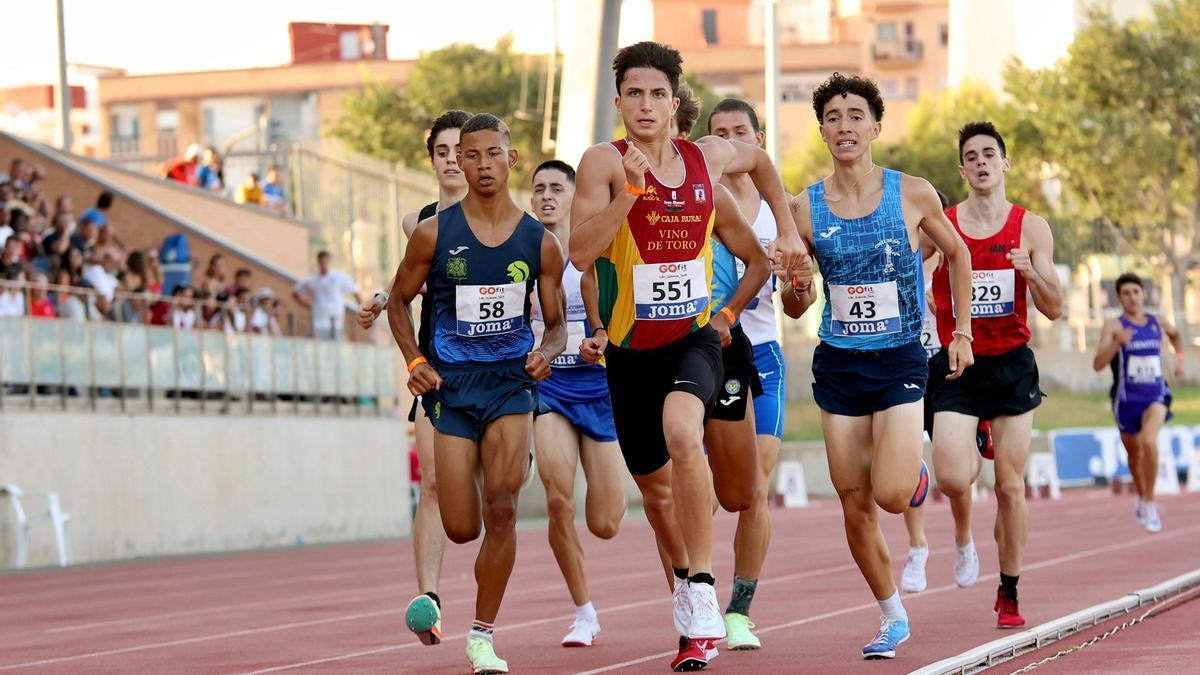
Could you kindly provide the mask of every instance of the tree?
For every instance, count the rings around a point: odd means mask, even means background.
[[[1169,278],[1175,318],[1187,335],[1183,299],[1186,273],[1200,264],[1200,87],[1200,0],[1168,0],[1154,5],[1152,19],[1119,24],[1109,15],[1094,13],[1071,47],[1068,56],[1050,69],[1034,71],[1015,63],[1009,67],[1005,82],[1023,121],[1032,128],[1047,169],[1062,184],[1062,208],[1109,231]]]
[[[415,167],[427,166],[428,158],[425,146],[426,133],[433,120],[445,110],[460,109],[470,112],[490,112],[505,120],[510,127],[513,146],[519,150],[518,178],[524,179],[540,161],[548,158],[541,150],[542,111],[521,110],[522,92],[526,92],[525,108],[536,107],[545,77],[541,60],[531,59],[513,51],[511,37],[505,37],[491,50],[467,44],[455,44],[420,55],[403,90],[389,82],[368,81],[363,90],[347,96],[343,114],[328,131],[356,151]]]

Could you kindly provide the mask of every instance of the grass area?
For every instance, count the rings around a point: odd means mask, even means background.
[[[1106,392],[1077,393],[1061,392],[1045,396],[1041,406],[1036,410],[1034,422],[1036,428],[1043,431],[1067,427],[1105,427],[1114,425],[1109,399]],[[812,401],[793,402],[788,405],[785,440],[792,441],[821,440],[820,412]],[[1174,389],[1172,409],[1175,416],[1171,424],[1200,425],[1200,387],[1191,386]]]

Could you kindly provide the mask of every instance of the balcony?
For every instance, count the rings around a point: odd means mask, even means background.
[[[876,42],[872,44],[872,59],[879,64],[893,63],[898,64],[910,64],[921,60],[924,55],[924,46],[921,40],[906,40],[904,41],[882,42]]]

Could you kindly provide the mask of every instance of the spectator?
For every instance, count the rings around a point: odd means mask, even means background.
[[[82,250],[75,248],[68,248],[63,267],[71,277],[67,285],[81,286],[84,269],[85,261]]]
[[[55,211],[52,218],[56,218],[62,214],[66,214],[74,223],[73,205],[70,195],[59,195],[55,202]]]
[[[276,211],[282,214],[286,214],[287,212],[284,195],[284,191],[281,181],[281,171],[279,165],[273,165],[267,170],[266,179],[263,185],[263,205]]]
[[[227,299],[223,319],[223,328],[226,334],[241,333],[247,332],[248,326],[248,316],[247,312],[251,298],[249,289],[241,289]]]
[[[211,328],[219,324],[220,320],[220,307],[218,299],[216,295],[213,291],[206,289],[202,289],[195,295],[200,304],[200,308],[197,313],[197,325],[206,328]]]
[[[226,284],[227,274],[224,256],[220,253],[216,253],[211,256],[206,270],[204,276],[204,282],[207,286],[210,282],[215,282],[216,287],[208,290],[214,293],[221,292]]]
[[[281,335],[282,332],[278,318],[278,314],[280,310],[280,303],[270,288],[264,287],[258,291],[255,297],[255,307],[251,315],[250,324],[251,332],[262,334]]]
[[[59,211],[53,218],[48,229],[43,233],[41,243],[44,253],[48,256],[61,258],[66,252],[69,247],[71,237],[74,232],[75,224],[69,213]]]
[[[352,295],[357,303],[361,304],[361,299],[354,283],[345,273],[330,268],[330,254],[326,251],[322,251],[317,255],[318,272],[310,276],[295,287],[293,295],[300,305],[311,310],[314,328],[314,336],[320,339],[339,339],[343,338],[346,295]]]
[[[192,288],[185,286],[177,286],[172,293],[173,302],[171,303],[170,324],[176,329],[190,330],[196,326],[197,316],[194,302],[195,294]]]
[[[142,277],[132,270],[126,270],[119,275],[121,296],[115,304],[114,320],[123,323],[138,324],[145,323],[147,306],[144,284]]]
[[[115,293],[120,282],[116,274],[119,270],[120,260],[119,254],[112,248],[105,248],[100,250],[100,262],[86,267],[83,274],[83,280],[95,290],[97,295],[96,304],[102,314],[108,315],[111,308]]]
[[[244,289],[248,291],[251,290],[252,271],[247,268],[239,268],[235,273],[234,282],[224,289],[225,295],[234,295],[240,290]]]
[[[220,192],[224,188],[220,174],[220,161],[215,150],[210,147],[203,150],[202,159],[196,173],[196,185],[202,189],[213,192]]]
[[[23,244],[18,236],[14,235],[9,237],[5,242],[2,255],[0,253],[0,272],[6,275],[11,271],[23,271],[22,257],[23,249]]]
[[[30,303],[29,314],[36,317],[55,318],[57,314],[51,301],[48,296],[48,279],[45,274],[39,272],[32,274],[32,284],[30,290]]]
[[[41,175],[35,174],[29,183],[24,195],[24,200],[33,212],[34,220],[47,221],[50,215],[50,210],[49,201],[43,190],[44,181]]]
[[[76,292],[71,292],[70,287],[75,285],[69,271],[65,268],[58,270],[56,278],[56,286],[60,287],[55,293],[55,297],[58,317],[62,319],[82,321],[87,319],[87,308]]]
[[[99,229],[95,220],[81,218],[75,229],[75,233],[70,236],[70,247],[78,250],[83,254],[85,258],[90,256],[95,249],[99,239]]]
[[[0,183],[9,183],[17,190],[23,190],[26,186],[27,165],[22,158],[15,158],[11,161],[9,174],[0,174]]]
[[[260,179],[258,173],[251,173],[237,189],[234,196],[234,201],[239,204],[247,204],[262,205],[263,201],[264,191],[260,183]]]
[[[114,194],[106,190],[99,195],[95,206],[84,211],[80,217],[80,223],[90,220],[95,222],[97,229],[103,229],[109,225],[108,213],[114,201]]]
[[[170,160],[164,165],[162,175],[169,180],[186,185],[197,185],[198,162],[202,151],[201,145],[193,143],[189,145],[183,157]]]
[[[18,287],[5,286],[0,293],[0,317],[20,317],[25,315],[25,299],[23,290]],[[24,270],[17,268],[9,268],[4,270],[4,277],[5,281],[21,283],[25,280]]]
[[[10,225],[10,216],[5,204],[0,204],[0,245],[1,247],[13,233],[13,229]],[[8,186],[0,186],[0,188],[6,187]]]

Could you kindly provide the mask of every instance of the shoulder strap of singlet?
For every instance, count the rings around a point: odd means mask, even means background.
[[[423,221],[436,214],[438,202],[435,201],[421,208],[418,214],[418,222]]]

